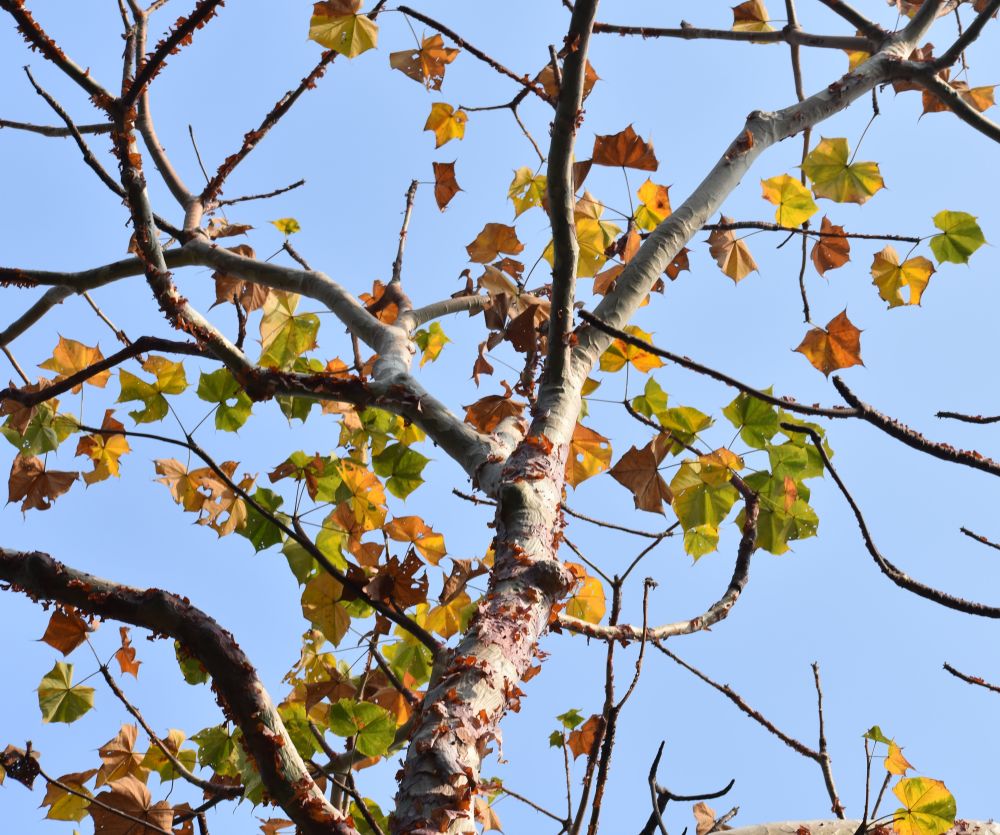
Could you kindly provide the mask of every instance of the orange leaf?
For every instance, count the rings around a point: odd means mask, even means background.
[[[498,223],[487,223],[473,241],[466,247],[470,260],[479,263],[488,263],[498,256],[502,252],[515,255],[523,251],[524,246],[518,239],[514,227]]]
[[[115,652],[115,659],[118,661],[122,674],[130,674],[137,678],[139,667],[142,662],[136,660],[136,651],[131,645],[128,627],[120,627],[120,633],[121,645],[120,649]]]
[[[511,393],[509,389],[505,395],[488,395],[465,407],[466,411],[465,421],[476,427],[481,432],[488,433],[493,431],[503,418],[519,416],[527,404],[511,399]]]
[[[656,171],[658,164],[652,145],[638,136],[630,124],[622,131],[613,135],[596,135],[592,159],[593,163],[603,165],[616,167],[621,166],[643,170]]]
[[[98,346],[88,347],[77,341],[60,336],[57,344],[51,357],[39,365],[40,368],[57,372],[57,379],[69,377],[83,370],[104,358]],[[104,388],[110,376],[110,371],[104,370],[88,378],[86,382],[92,385]],[[78,393],[82,387],[82,382],[72,389],[72,393]]]
[[[600,718],[595,713],[582,726],[568,734],[567,743],[575,759],[582,755],[589,755],[593,749],[601,724]]]
[[[462,190],[456,180],[454,167],[456,162],[446,163],[432,162],[435,177],[434,196],[439,209],[443,211],[455,195]]]
[[[845,310],[829,322],[826,329],[814,328],[808,332],[800,345],[795,350],[805,355],[812,365],[827,375],[832,371],[856,365],[863,365],[860,354],[860,336],[862,331],[855,327],[848,318]]]
[[[51,615],[49,623],[41,640],[60,651],[65,657],[85,641],[88,634],[94,630],[95,626],[93,622],[89,623],[82,618],[73,607],[56,608]]]
[[[459,53],[459,49],[444,47],[442,37],[439,33],[424,38],[420,50],[404,50],[390,53],[389,58],[390,66],[402,72],[408,77],[424,85],[429,89],[440,90],[447,64],[451,63]]]
[[[583,481],[609,468],[612,452],[609,439],[577,422],[571,441],[566,467],[566,481],[575,488]]]
[[[844,227],[832,224],[825,215],[821,222],[820,234],[811,252],[811,258],[818,273],[822,276],[827,270],[839,268],[850,260],[850,244],[848,240],[843,234]]]

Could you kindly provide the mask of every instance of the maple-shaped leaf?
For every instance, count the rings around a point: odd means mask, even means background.
[[[552,65],[548,63],[536,76],[534,80],[536,84],[540,84],[547,95],[554,100],[559,96],[559,88]],[[585,65],[583,91],[583,99],[588,97],[596,83],[600,79],[588,59]]]
[[[893,792],[904,805],[894,813],[893,830],[899,835],[941,835],[954,825],[956,814],[956,801],[943,782],[925,777],[903,778],[893,787]]]
[[[59,660],[42,679],[37,689],[39,706],[43,722],[57,722],[72,723],[88,712],[94,705],[94,689],[83,685],[73,685],[73,665]]]
[[[603,219],[604,205],[586,191],[575,205],[574,213],[576,233],[579,249],[577,277],[594,277],[608,259],[607,252],[621,232],[621,228],[615,224]],[[554,256],[553,245],[551,241],[543,252],[543,257],[551,266]]]
[[[213,274],[216,297],[212,306],[227,303],[232,303],[240,306],[248,313],[256,310],[263,306],[271,292],[270,287],[245,280],[216,270]],[[252,259],[256,257],[254,249],[245,243],[237,246],[228,248],[229,251],[243,257]],[[279,223],[284,221],[272,221],[272,223]]]
[[[104,806],[94,802],[90,808],[90,814],[94,822],[96,832],[102,835],[136,835],[136,819],[160,830],[170,831],[174,815],[174,809],[165,801],[160,801],[154,804],[149,790],[145,784],[131,774],[117,781],[94,799]],[[139,830],[150,828],[139,825]],[[117,812],[129,815],[128,819]]]
[[[846,138],[822,138],[818,145],[804,158],[801,168],[812,183],[813,191],[816,196],[830,199],[836,202],[864,203],[879,190],[885,187],[878,164],[874,162],[849,162],[849,150]]]
[[[753,447],[764,449],[779,429],[779,418],[775,407],[751,395],[741,392],[734,400],[723,409],[723,414],[740,432],[740,436],[744,442]]]
[[[750,32],[764,32],[775,31],[769,23],[769,14],[762,0],[748,0],[732,8],[733,16],[733,31]]]
[[[406,444],[397,443],[388,446],[380,453],[372,457],[372,466],[376,473],[386,479],[386,488],[397,498],[404,499],[425,481],[421,474],[429,459]]]
[[[139,401],[143,403],[143,409],[128,413],[136,423],[155,422],[166,416],[169,406],[164,396],[182,393],[188,385],[183,364],[157,355],[149,355],[143,365],[143,369],[154,376],[154,381],[149,383],[124,370],[119,370],[121,392],[116,403]]]
[[[287,237],[302,230],[298,220],[292,217],[283,217],[269,222],[280,232]]]
[[[343,586],[326,572],[321,572],[307,582],[301,596],[302,613],[334,646],[338,646],[350,627],[351,616],[346,607],[341,601],[343,594]]]
[[[775,217],[777,224],[784,226],[799,226],[817,212],[818,208],[809,190],[798,180],[787,174],[783,174],[766,180],[761,180],[762,196],[767,200],[777,206]]]
[[[261,819],[261,831],[262,835],[278,835],[295,824],[291,821],[286,819],[276,818],[270,818],[266,820]],[[359,811],[356,815],[355,820],[362,820],[363,818]]]
[[[640,229],[650,231],[654,229],[672,213],[669,197],[669,186],[656,184],[648,177],[636,192],[640,203],[635,212],[635,224]]]
[[[466,410],[465,421],[484,433],[491,433],[503,419],[509,417],[517,417],[522,413],[527,404],[523,402],[512,399],[512,392],[508,389],[506,395],[488,395],[471,404],[464,406]]]
[[[93,632],[96,627],[95,623],[84,620],[73,607],[60,608],[54,609],[41,640],[59,651],[65,656],[69,655],[72,651],[86,641],[89,633]]]
[[[754,271],[758,271],[758,267],[745,242],[737,238],[732,230],[715,229],[711,232],[707,240],[710,248],[710,254],[716,261],[723,273],[737,283]],[[722,215],[720,219],[720,225],[725,225],[731,223],[732,219]]]
[[[198,397],[207,402],[217,404],[215,412],[215,427],[222,431],[233,432],[241,428],[251,414],[252,402],[228,368],[222,368],[210,373],[201,372],[197,393]]]
[[[367,530],[381,529],[386,513],[385,507],[386,497],[382,485],[374,474],[364,466],[349,460],[344,460],[339,465],[343,483],[350,496],[347,503],[353,514],[355,521]]]
[[[23,513],[29,509],[48,510],[57,497],[67,492],[80,474],[76,472],[47,470],[42,460],[36,457],[16,456],[13,462],[8,484],[9,493],[8,502],[22,501],[21,508]]]
[[[139,666],[144,662],[136,660],[136,651],[131,645],[131,641],[129,637],[129,628],[124,626],[119,628],[121,645],[119,649],[115,652],[114,656],[119,665],[122,674],[129,674],[136,678],[138,677]]]
[[[157,745],[151,743],[142,761],[142,766],[159,775],[162,783],[179,779],[181,774],[173,763]],[[178,729],[169,729],[166,735],[161,736],[160,739],[166,749],[190,772],[195,768],[197,753],[192,749],[180,749],[186,738],[184,732]]]
[[[47,783],[46,793],[39,807],[49,807],[45,819],[80,822],[88,813],[92,794],[85,784],[97,773],[95,768],[87,771],[62,775],[55,781]]]
[[[844,235],[844,227],[831,223],[825,215],[821,221],[820,233],[811,252],[811,258],[818,273],[823,276],[827,270],[839,268],[850,260],[850,242]]]
[[[314,3],[313,13],[310,20],[308,38],[327,48],[344,55],[349,59],[377,46],[378,25],[367,16],[357,13],[361,5],[360,0],[328,0]]]
[[[599,731],[601,727],[601,718],[596,714],[589,717],[581,727],[567,735],[567,744],[575,759],[582,755],[589,755],[593,749]]]
[[[627,167],[641,170],[654,171],[659,167],[652,145],[641,138],[630,123],[624,130],[612,135],[596,135],[591,162],[595,164],[618,167]]]
[[[424,85],[429,89],[440,90],[446,68],[459,54],[459,49],[445,47],[441,34],[434,34],[423,38],[420,50],[403,50],[390,53],[389,62],[391,67],[401,71],[408,77]]]
[[[476,237],[466,248],[471,261],[481,263],[487,263],[497,258],[501,252],[515,255],[523,251],[524,245],[518,239],[515,228],[504,224],[491,222],[486,224]]]
[[[908,761],[902,753],[902,749],[893,741],[889,741],[889,749],[883,763],[888,773],[896,775],[905,775],[907,771],[912,769],[913,767]]]
[[[937,262],[968,263],[970,255],[986,242],[982,231],[975,217],[968,213],[945,210],[935,215],[933,219],[934,225],[942,232],[930,239],[929,243]]]
[[[420,368],[428,362],[435,361],[440,354],[445,344],[451,342],[443,330],[439,322],[434,321],[425,329],[421,329],[414,333],[413,338],[422,353]]]
[[[457,182],[455,172],[455,161],[449,163],[439,162],[433,162],[434,180],[434,196],[439,209],[443,211],[458,192],[462,190]]]
[[[359,702],[349,699],[342,699],[331,705],[329,712],[329,728],[332,733],[345,737],[353,737],[356,749],[367,757],[379,757],[385,754],[395,738],[396,730],[396,722],[392,715],[382,707],[368,702]]]
[[[97,787],[115,782],[129,776],[134,776],[144,783],[149,773],[141,764],[144,754],[134,751],[139,729],[134,725],[126,724],[121,726],[117,735],[97,750],[102,763],[97,775],[96,782]]]
[[[587,479],[592,477],[609,468],[612,455],[610,439],[577,422],[570,444],[566,465],[566,481],[574,488]]]
[[[611,372],[618,372],[629,362],[637,370],[644,373],[663,366],[663,361],[660,357],[634,345],[624,342],[621,338],[616,338],[601,356],[599,362],[601,370]],[[625,332],[632,336],[647,342],[652,342],[652,335],[633,325],[625,327]]]
[[[970,87],[966,81],[960,79],[953,81],[949,80],[950,71],[946,68],[939,73],[939,77],[944,81],[968,104],[979,113],[983,112],[995,104],[995,85],[987,85],[975,87]],[[922,93],[923,114],[939,112],[946,112],[951,110],[950,106],[929,90],[921,87]]]
[[[39,365],[40,368],[56,372],[56,380],[69,377],[104,359],[103,355],[98,346],[88,347],[77,341],[60,336],[56,346],[51,357]],[[97,387],[104,388],[110,376],[110,370],[104,370],[88,378],[86,382]],[[72,393],[79,393],[83,384],[81,383],[72,388]]]
[[[466,630],[469,620],[477,607],[466,591],[461,591],[451,596],[450,600],[432,608],[428,611],[426,625],[427,629],[447,640],[454,635]]]
[[[502,832],[503,828],[500,820],[493,807],[487,800],[480,796],[476,796],[474,813],[476,821],[482,826],[482,832],[496,831]]]
[[[260,333],[262,352],[260,359],[261,365],[283,369],[289,369],[298,357],[316,347],[316,337],[320,324],[318,316],[312,313],[295,313],[301,297],[297,294],[273,290],[262,308],[264,312],[260,324]]]
[[[636,508],[652,512],[664,514],[663,503],[671,503],[673,496],[658,469],[667,450],[667,445],[654,439],[641,449],[634,446],[609,470],[612,477],[632,492]]]
[[[511,200],[515,209],[515,218],[525,211],[533,207],[541,207],[546,196],[547,186],[547,179],[546,175],[533,172],[529,167],[521,167],[516,170],[512,181],[508,189],[508,196]]]
[[[430,113],[425,123],[423,130],[433,132],[435,136],[435,148],[440,147],[452,139],[463,139],[468,118],[467,114],[461,110],[456,111],[452,105],[442,102],[435,102],[432,106]]]
[[[93,471],[83,474],[83,480],[88,486],[97,482],[105,480],[112,476],[119,477],[120,457],[131,449],[123,433],[125,427],[113,417],[113,410],[108,409],[105,414],[101,427],[105,432],[80,437],[76,451],[76,456],[88,456],[94,463]]]
[[[809,331],[795,350],[803,354],[813,366],[828,376],[832,371],[857,365],[863,365],[860,354],[860,339],[861,331],[850,322],[845,310],[832,319],[827,325],[825,329],[817,327]]]
[[[442,534],[436,533],[418,516],[393,517],[384,528],[385,533],[393,540],[412,543],[422,556],[429,562],[436,565],[446,553],[444,538]]]
[[[871,270],[871,274],[881,296],[891,308],[903,305],[919,305],[924,291],[935,269],[931,261],[921,256],[913,257],[901,263],[897,252],[892,245],[888,245],[874,256]],[[903,297],[903,289],[909,289],[909,299]]]
[[[731,475],[729,467],[702,456],[699,460],[683,462],[669,485],[674,497],[672,506],[685,532],[695,531],[694,535],[685,537],[685,550],[696,559],[714,549],[718,541],[718,528],[735,504],[738,494],[736,490],[729,482]]]

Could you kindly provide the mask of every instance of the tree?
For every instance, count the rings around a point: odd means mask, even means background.
[[[971,53],[988,34],[1000,1],[899,3],[886,28],[838,0],[822,0],[831,35],[804,30],[790,0],[781,26],[757,0],[734,7],[731,29],[630,27],[597,21],[597,0],[566,3],[561,44],[527,74],[509,68],[463,31],[406,6],[393,11],[425,32],[390,46],[389,67],[433,92],[425,124],[438,148],[463,139],[469,120],[509,118],[538,166],[517,166],[508,192],[516,220],[486,210],[460,260],[470,264],[455,295],[439,281],[414,281],[403,255],[419,199],[444,211],[460,192],[461,162],[428,161],[402,195],[402,220],[387,282],[335,280],[292,242],[308,218],[272,219],[281,249],[264,259],[246,241],[268,245],[264,232],[234,219],[252,200],[292,200],[300,181],[229,197],[248,160],[322,78],[370,62],[389,9],[349,0],[316,3],[307,31],[321,52],[313,68],[233,148],[223,149],[213,127],[204,188],[191,186],[203,156],[178,164],[176,124],[161,144],[151,98],[227,21],[220,0],[200,0],[152,45],[164,2],[120,5],[126,48],[116,74],[86,61],[20,0],[0,0],[0,7],[54,80],[71,82],[57,100],[29,68],[26,80],[59,118],[51,125],[3,120],[0,126],[66,139],[126,210],[129,257],[93,267],[2,266],[4,293],[46,287],[0,335],[19,380],[1,392],[4,436],[14,445],[8,496],[30,520],[91,486],[110,495],[124,462],[151,448],[162,502],[143,522],[147,538],[172,501],[201,525],[257,551],[280,550],[299,585],[305,635],[277,707],[248,656],[189,589],[142,589],[95,577],[34,549],[0,549],[0,579],[13,591],[52,609],[44,641],[66,655],[89,641],[98,620],[121,624],[112,664],[95,651],[95,672],[131,718],[99,752],[100,767],[55,777],[32,746],[13,739],[1,762],[7,776],[28,786],[42,776],[50,818],[93,821],[97,832],[206,832],[208,807],[245,798],[278,806],[264,832],[469,832],[498,823],[489,802],[503,796],[534,802],[484,772],[484,759],[501,744],[500,720],[519,708],[523,683],[544,670],[543,635],[584,636],[602,706],[595,713],[563,712],[550,743],[580,764],[574,804],[547,815],[567,831],[656,831],[673,792],[658,785],[659,752],[645,781],[631,787],[633,819],[601,817],[620,718],[653,654],[674,658],[819,768],[832,813],[845,818],[825,738],[818,666],[813,668],[821,728],[816,747],[787,734],[729,688],[677,657],[667,642],[721,625],[742,595],[755,552],[781,553],[817,532],[813,478],[845,500],[876,567],[894,584],[933,604],[977,618],[1000,616],[1000,610],[913,579],[880,551],[871,526],[835,464],[827,428],[866,423],[905,447],[963,468],[1000,475],[993,459],[928,438],[860,398],[837,371],[861,364],[860,331],[844,310],[814,325],[807,291],[815,278],[842,267],[872,242],[869,292],[890,308],[918,306],[934,275],[975,256],[986,238],[973,212],[928,205],[934,229],[854,231],[846,203],[865,204],[885,186],[878,163],[854,160],[861,142],[817,133],[844,111],[887,108],[887,86],[967,125],[949,124],[948,147],[963,147],[970,128],[995,143],[1000,128],[986,116],[994,89],[978,82]],[[631,125],[590,138],[586,118],[601,94],[590,46],[611,36],[642,39],[778,43],[793,73],[793,104],[753,112],[674,210],[649,134]],[[837,405],[809,406],[753,381],[667,350],[636,322],[688,279],[689,259],[707,256],[735,283],[758,269],[743,230],[794,240],[805,334],[796,350],[832,383]],[[864,824],[892,821],[898,832],[940,835],[955,822],[955,801],[940,780],[914,776],[895,739],[875,725],[865,733],[865,754],[885,756],[886,779],[865,786]],[[120,680],[139,671],[135,635],[168,639],[187,683],[210,682],[223,713],[210,727],[158,734]],[[649,555],[665,542],[677,542],[694,560],[731,553],[735,564],[713,604],[661,624]],[[455,486],[461,500],[496,514],[475,558],[458,558],[445,546],[446,520],[407,511],[404,499],[454,485],[421,488],[431,455],[448,458],[472,483]],[[44,722],[74,722],[92,710],[96,691],[60,659],[37,687]],[[798,135],[785,172],[759,179],[775,220],[716,217],[757,185],[736,189],[765,151]],[[503,84],[500,107],[464,107],[438,93],[460,54]],[[652,372],[664,366],[727,385],[731,401],[714,416],[671,399]],[[446,349],[490,391],[466,406],[422,382]],[[644,541],[631,563],[595,559],[566,532],[569,524],[593,525]],[[598,499],[615,489],[662,525],[574,509],[575,488],[592,478]],[[403,757],[391,819],[364,796],[369,764],[390,774]],[[287,421],[278,460],[261,457],[245,437],[280,411]],[[44,331],[40,380],[19,363],[10,343]],[[835,54],[839,66],[809,93],[801,64],[812,51]],[[360,161],[313,147],[309,165],[338,169],[365,164],[378,177],[378,153]],[[600,423],[596,386],[625,378],[626,395]],[[165,783],[190,786],[189,802],[155,798],[145,783],[154,770]],[[706,337],[718,329],[707,292],[688,312]],[[80,306],[50,329],[54,308],[80,294],[96,315],[83,321]],[[348,634],[364,636],[356,669],[334,654]],[[101,115],[93,125],[72,120],[81,90]],[[123,347],[105,356],[96,345],[95,327],[109,327]],[[344,108],[338,130],[364,136],[364,117]],[[459,337],[449,349],[442,319],[469,313]],[[524,215],[549,219],[533,252]],[[420,128],[401,117],[395,142],[409,144]],[[898,813],[877,801],[897,775]],[[699,806],[699,834],[723,823]],[[354,194],[335,194],[331,213],[349,211]],[[140,312],[155,303],[175,334]],[[714,420],[737,434],[731,441],[708,431]],[[978,424],[995,420],[951,412],[942,417]],[[49,198],[77,215],[73,193]],[[249,603],[266,620],[270,600]],[[620,123],[647,117],[617,109]],[[479,194],[460,211],[479,214]]]

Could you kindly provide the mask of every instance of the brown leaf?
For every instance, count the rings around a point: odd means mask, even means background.
[[[667,266],[665,273],[671,280],[675,280],[681,271],[690,271],[688,254],[690,249],[683,247],[674,258],[670,265]]]
[[[694,803],[693,812],[696,822],[696,835],[705,835],[716,828],[716,815],[713,809],[703,802]],[[731,829],[728,825],[723,824],[718,827],[717,831],[726,830]]]
[[[237,277],[216,271],[213,275],[215,286],[216,299],[212,306],[227,303],[239,304],[248,313],[262,308],[271,293],[270,288],[265,286],[245,281]],[[255,251],[248,245],[242,244],[237,246],[228,248],[230,252],[251,259],[255,258]]]
[[[550,308],[549,303],[528,304],[506,327],[506,337],[518,352],[527,353],[535,349],[538,341],[539,332],[548,321]]]
[[[610,470],[611,476],[633,493],[635,507],[646,511],[664,514],[663,503],[670,503],[674,497],[658,470],[658,466],[669,446],[656,443],[656,438],[641,449],[632,446]]]
[[[805,355],[812,365],[828,376],[831,371],[863,364],[860,354],[860,336],[862,331],[855,327],[848,318],[845,310],[829,322],[825,330],[817,327],[808,332],[796,350]]]
[[[9,479],[9,502],[22,501],[21,508],[22,512],[33,508],[45,511],[50,508],[53,500],[68,491],[79,476],[79,472],[53,471],[46,470],[42,461],[36,457],[17,456],[14,460]]]
[[[710,247],[710,254],[716,261],[723,273],[737,283],[751,272],[759,270],[757,265],[744,241],[736,238],[733,230],[722,230],[718,229],[712,231],[707,239]],[[725,225],[731,223],[732,219],[721,215],[720,224]]]
[[[432,162],[435,180],[434,191],[435,200],[440,210],[444,211],[451,200],[461,189],[456,180],[454,167],[456,162],[447,163]]]
[[[523,251],[524,246],[518,239],[514,227],[498,223],[487,223],[473,241],[466,247],[470,260],[479,263],[488,263],[498,256],[501,252],[515,255]]]
[[[271,818],[266,820],[257,818],[261,823],[261,832],[265,835],[275,835],[293,826],[293,822],[289,820],[278,818]]]
[[[165,800],[152,805],[151,795],[146,785],[133,776],[129,775],[115,782],[109,790],[97,795],[96,800],[107,806],[161,829],[169,830],[173,820],[173,809]],[[90,813],[95,825],[95,832],[101,835],[140,835],[146,827],[137,828],[136,823],[94,803],[90,807]]]
[[[596,135],[592,159],[593,163],[602,165],[618,167],[619,166],[651,171],[657,170],[658,164],[652,145],[638,136],[630,124],[622,131],[613,135]]]
[[[116,651],[114,658],[118,661],[120,668],[122,674],[130,674],[135,678],[137,678],[139,668],[142,662],[136,660],[136,651],[131,645],[128,627],[120,627],[121,648]]]
[[[495,369],[486,358],[487,344],[485,341],[479,344],[477,358],[474,364],[471,377],[474,381],[478,388],[480,381],[480,375],[492,375]]]
[[[549,97],[555,99],[559,94],[559,89],[551,63],[545,66],[534,79],[535,83],[540,84]],[[585,65],[583,92],[583,99],[587,98],[596,83],[600,78],[588,60]]]
[[[137,726],[125,724],[121,726],[120,732],[97,751],[103,764],[98,771],[95,787],[115,782],[130,776],[144,782],[148,776],[149,770],[141,766],[144,754],[134,751],[137,737]]]
[[[41,640],[59,651],[65,656],[69,655],[73,650],[85,642],[87,635],[95,630],[95,623],[85,621],[76,611],[73,607],[55,608],[52,614],[44,634]]]
[[[512,392],[508,386],[505,395],[488,395],[469,405],[463,406],[466,410],[465,421],[484,433],[492,432],[504,418],[520,416],[527,404],[522,402],[511,399]]]
[[[451,556],[453,564],[452,571],[446,579],[443,586],[439,601],[443,605],[447,604],[464,591],[467,584],[471,579],[488,573],[489,569],[480,561],[475,561],[475,566],[472,559],[459,559]]]
[[[601,723],[600,717],[594,713],[582,726],[568,734],[567,743],[575,759],[582,755],[589,755],[594,746]]]
[[[844,231],[843,226],[833,225],[825,215],[821,222],[820,235],[817,239],[811,253],[811,258],[818,273],[822,276],[827,270],[839,268],[850,260],[850,244],[848,239],[842,235]]]
[[[957,92],[961,98],[974,108],[978,112],[983,112],[995,104],[995,85],[989,85],[970,88],[967,82],[960,80],[949,82],[949,74],[947,70],[943,70],[938,76]],[[949,106],[931,92],[925,89],[922,94],[923,114],[950,111]]]
[[[213,218],[209,220],[205,230],[209,238],[213,240],[221,238],[242,235],[255,228],[248,224],[237,224],[231,223],[223,219]]]
[[[421,603],[426,602],[429,583],[426,572],[419,578],[415,577],[416,573],[424,568],[424,563],[411,548],[402,562],[395,557],[391,557],[379,569],[377,573],[364,587],[365,593],[370,597],[404,608]]]

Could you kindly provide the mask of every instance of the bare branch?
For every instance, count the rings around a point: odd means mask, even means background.
[[[969,423],[985,425],[1000,422],[1000,415],[991,416],[973,415],[949,411],[938,411],[935,416],[939,418],[952,419]]]
[[[887,34],[883,28],[842,0],[820,0],[825,6],[851,24],[855,29],[859,30],[874,39],[883,39]]]
[[[963,526],[964,527],[960,527],[960,532],[982,544],[992,548],[1000,550],[1000,544],[999,544],[988,539],[984,536],[977,534]]]
[[[991,683],[980,677],[972,676],[961,672],[945,661],[943,668],[952,675],[970,684],[982,687],[993,692],[1000,693],[1000,686]]]
[[[825,232],[814,228],[791,227],[767,221],[731,221],[726,223],[704,224],[702,231],[726,231],[744,229],[755,229],[800,235],[804,237],[832,237],[867,240],[882,240],[915,244],[921,243],[924,239],[918,236],[911,236],[892,234],[858,233],[854,232]]]
[[[812,34],[788,27],[778,30],[763,32],[752,32],[703,28],[684,22],[678,28],[667,28],[621,25],[598,22],[594,26],[594,34],[615,34],[623,36],[638,36],[644,39],[653,38],[672,38],[688,40],[706,39],[761,44],[786,43],[795,47],[803,46],[829,49],[872,52],[877,48],[879,41],[865,37]]]
[[[9,120],[0,119],[0,129],[5,128],[29,132],[48,137],[64,138],[73,136],[71,129],[64,127],[39,125]],[[76,131],[81,134],[101,134],[110,133],[113,128],[112,123],[99,123],[95,124],[76,125]]]
[[[831,811],[840,819],[846,818],[845,810],[837,792],[832,771],[832,763],[827,746],[823,707],[823,695],[818,662],[812,662],[812,667],[817,698],[818,732],[818,745],[819,763],[829,797],[831,801]]]
[[[247,195],[235,198],[216,201],[215,205],[220,207],[250,201],[268,199],[280,195],[298,188],[306,184],[306,179],[300,179],[288,185],[269,192],[259,194]]]

